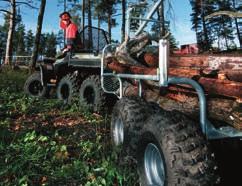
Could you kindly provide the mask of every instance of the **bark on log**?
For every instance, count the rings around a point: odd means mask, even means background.
[[[170,68],[177,69],[198,70],[199,70],[206,75],[208,71],[209,72],[215,73],[218,73],[214,75],[223,74],[225,74],[229,80],[234,81],[242,82],[242,56],[171,56],[170,58],[169,65],[170,63]],[[153,67],[158,67],[158,54],[149,54],[149,53],[144,55],[144,60],[148,66]]]
[[[229,80],[233,81],[242,82],[242,70],[227,70],[225,71],[221,71],[221,73],[224,73],[228,79]]]
[[[122,64],[115,61],[112,62],[107,64],[107,67],[112,70],[113,70],[118,73],[130,74],[151,75],[156,75],[157,73],[157,69],[155,68],[151,68],[135,66],[131,66],[126,64]]]
[[[175,67],[173,68],[180,67],[178,68],[184,67],[189,68],[204,69],[208,67],[209,67],[209,65],[208,56],[174,56],[170,57],[170,67]]]
[[[112,63],[108,63],[107,66],[109,69],[114,71],[118,73],[129,73],[129,66],[119,63],[115,62],[110,62]]]
[[[209,69],[218,70],[242,70],[242,55],[238,55],[240,56],[209,56],[208,59],[209,65]]]
[[[202,55],[200,56],[198,55],[194,56],[171,56],[170,59],[170,66],[173,67],[177,67],[182,68],[180,67],[194,68],[203,69],[207,68],[213,70],[236,70],[241,70],[242,68],[242,56],[218,56],[206,55],[208,56]]]
[[[151,53],[146,52],[148,53],[145,53],[143,59],[144,57],[144,62],[150,67],[156,67],[157,69],[159,61],[158,55],[155,55]]]
[[[242,70],[242,56],[213,56],[198,55],[194,56],[170,56],[170,67],[179,68],[184,68],[199,69],[218,70],[226,71],[227,70],[231,71],[232,70]],[[152,63],[156,63],[158,66],[158,58],[156,54],[145,53],[144,56],[150,57],[148,58],[153,58]],[[157,60],[156,62],[154,61],[153,60]]]
[[[199,70],[191,69],[174,68],[173,68],[169,68],[169,73],[168,71],[169,76],[185,77],[189,78],[193,78],[197,76],[201,76],[201,72]]]
[[[202,85],[206,92],[210,95],[222,95],[230,97],[239,98],[239,99],[242,98],[242,83],[238,82],[235,82],[227,80],[223,80],[208,78],[202,78],[204,77],[200,78],[198,82]]]

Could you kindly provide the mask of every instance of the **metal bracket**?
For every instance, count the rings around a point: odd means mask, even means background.
[[[40,75],[41,81],[41,85],[44,86],[43,72],[43,67],[40,65],[39,69],[40,67]]]
[[[207,139],[213,140],[214,139],[234,138],[241,138],[242,136],[242,132],[234,128],[229,126],[223,127],[221,127],[217,129],[208,121],[207,122],[207,129],[206,133]]]
[[[169,60],[169,42],[170,41],[161,39],[159,42],[159,82],[160,86],[168,86],[168,76]]]
[[[168,84],[184,84],[191,85],[196,91],[198,95],[200,107],[200,123],[203,134],[208,138],[206,139],[218,139],[231,138],[242,137],[242,132],[234,128],[227,126],[228,127],[223,127],[216,129],[212,123],[207,119],[207,115],[206,100],[205,94],[201,86],[195,81],[191,79],[187,78],[171,77],[173,78],[168,78]]]

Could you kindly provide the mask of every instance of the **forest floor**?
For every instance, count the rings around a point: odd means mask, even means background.
[[[5,69],[0,72],[0,185],[69,185],[102,186],[132,186],[137,185],[137,176],[135,164],[131,162],[120,162],[118,157],[111,147],[109,129],[110,120],[108,115],[103,116],[93,113],[87,111],[76,104],[69,106],[65,106],[56,99],[36,99],[26,96],[23,92],[23,86],[28,75],[27,71],[16,71]],[[221,186],[241,186],[240,171],[242,164],[242,143],[235,140],[222,141],[212,142],[218,162],[219,171],[221,178]]]
[[[134,166],[129,162],[122,163],[117,161],[117,156],[110,147],[109,120],[108,116],[102,116],[88,112],[74,104],[71,106],[63,106],[63,104],[55,99],[36,99],[26,96],[23,92],[23,86],[28,74],[26,71],[1,70],[0,75],[0,185],[83,185],[87,186],[104,185],[136,185],[137,179]]]

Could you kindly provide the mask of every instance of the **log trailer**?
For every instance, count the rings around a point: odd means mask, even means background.
[[[129,41],[121,45],[111,44],[106,46],[103,51],[101,66],[101,82],[104,92],[114,94],[120,99],[113,108],[111,120],[111,137],[113,145],[120,148],[122,154],[136,159],[139,176],[139,182],[141,186],[154,185],[158,186],[169,185],[215,185],[219,180],[216,174],[216,163],[214,159],[214,155],[209,147],[209,140],[232,138],[242,138],[241,105],[242,92],[241,69],[241,55],[236,57],[206,56],[174,56],[170,56],[168,39],[159,39],[158,45],[154,46],[158,51],[158,55],[155,59],[157,65],[149,65],[149,60],[145,59],[146,65],[131,64],[130,61],[127,62],[123,59],[129,60],[128,54],[124,53],[122,58],[120,58],[120,48],[126,48],[129,52],[128,45]],[[142,17],[142,23],[134,36],[139,36],[149,21],[155,21],[152,17],[163,1],[159,0],[152,7],[153,7],[144,20]],[[127,26],[132,19],[141,19],[130,15],[131,11],[142,4],[133,4],[129,6],[128,13]],[[217,116],[220,120],[214,120],[213,115]],[[127,32],[127,36],[130,32],[128,25]],[[195,113],[198,109],[200,114]],[[225,106],[228,110],[223,110]],[[198,116],[199,119],[193,119]],[[190,106],[194,104],[194,108]],[[215,109],[219,109],[216,113]]]

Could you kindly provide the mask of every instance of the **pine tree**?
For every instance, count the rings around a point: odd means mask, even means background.
[[[74,3],[76,4],[72,4],[72,6],[69,10],[70,13],[72,17],[72,21],[79,27],[77,28],[81,28],[82,27],[81,23],[82,24],[81,16],[83,15],[81,15],[82,11],[82,5],[80,4]]]
[[[99,2],[96,7],[96,11],[97,11],[101,12],[98,14],[102,15],[101,17],[102,21],[106,22],[108,25],[108,30],[109,38],[111,41],[112,37],[112,27],[115,27],[117,25],[116,18],[115,20],[112,16],[117,12],[116,5],[120,2],[117,0],[103,0]]]
[[[26,49],[25,50],[27,55],[31,55],[33,50],[34,40],[34,36],[32,30],[29,30],[26,35],[25,39],[25,43]]]
[[[237,33],[237,37],[239,41],[240,47],[241,50],[242,48],[242,19],[234,18],[235,24],[235,28]],[[242,2],[240,1],[238,1],[232,0],[233,11],[234,10],[238,12],[242,12]]]
[[[46,46],[47,42],[46,44],[47,38],[45,33],[42,33],[40,36],[39,45],[38,54],[39,56],[43,56],[45,54],[46,48]]]
[[[0,49],[3,49],[4,51],[6,44],[6,38],[5,40],[6,36],[6,32],[4,31],[4,27],[0,25]]]
[[[49,33],[45,35],[45,46],[44,55],[48,57],[55,57],[56,55],[56,48],[57,42],[56,35],[52,32],[50,35]]]
[[[7,37],[9,25],[9,16],[10,15],[6,14],[4,16],[4,22],[3,26],[0,27],[0,37],[1,35],[0,40],[0,46],[4,51],[5,53],[6,49]]]
[[[170,28],[170,22],[166,21],[164,25],[165,26],[164,29],[166,35],[166,33],[170,33],[170,34],[168,38],[170,44],[170,48],[171,50],[176,49],[177,49],[177,46],[178,44],[173,34],[171,33]],[[162,35],[161,29],[160,25],[161,27],[160,23],[155,23],[152,25],[151,32],[152,38],[155,38],[158,42],[158,39],[161,39]]]
[[[199,33],[201,29],[201,19],[200,14],[201,16],[201,10],[200,5],[193,0],[191,0],[190,3],[192,7],[192,11],[193,11],[191,15],[192,29],[193,30],[195,31],[198,44],[199,46],[201,42],[200,40]]]
[[[93,47],[93,38],[92,27],[91,29],[92,25],[92,2],[91,0],[87,0],[87,5],[88,21],[88,39],[89,37],[88,44],[88,49],[92,49]]]
[[[232,24],[232,19],[230,17],[221,15],[223,16],[219,16],[219,24],[221,24],[222,28],[219,34],[221,39],[223,39],[225,44],[225,48],[228,50],[230,47],[230,43],[234,40]],[[224,1],[219,1],[217,2],[218,6],[218,10],[220,11],[225,10],[230,11],[232,7],[231,1],[226,0]]]
[[[13,53],[18,56],[26,55],[25,54],[25,26],[22,21],[21,13],[20,12],[20,8],[18,8],[18,10],[16,14],[15,27],[15,33],[13,37]]]
[[[59,33],[58,31],[56,38],[57,42],[57,46],[58,45],[60,49],[64,48],[64,37],[63,30],[59,30]]]
[[[204,1],[196,0],[190,0],[193,12],[191,15],[193,27],[191,28],[196,31],[199,48],[205,51],[211,48],[212,44],[216,42],[218,46],[219,49],[230,49],[234,44],[234,35],[233,22],[232,18],[229,17],[224,15],[213,17],[207,20],[204,18],[212,13],[219,11],[231,11],[234,9],[233,6],[233,1],[235,0],[223,0],[225,1],[217,0],[208,0]]]
[[[25,28],[24,24],[21,23],[21,25],[20,23],[16,29],[14,40],[14,50],[17,56],[20,56],[25,55]]]
[[[142,17],[144,16],[147,9],[147,7],[137,7],[133,9],[130,13],[131,17]],[[138,30],[137,29],[139,28],[141,22],[139,21],[141,20],[131,19],[130,22],[130,31],[134,32]]]

